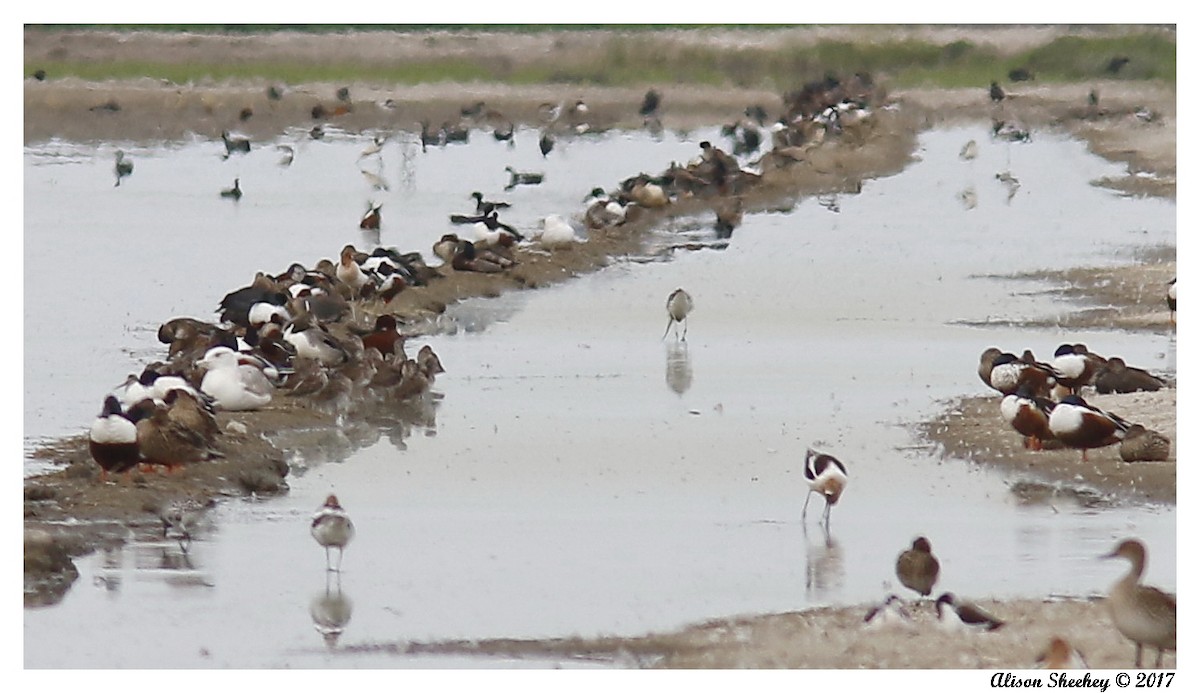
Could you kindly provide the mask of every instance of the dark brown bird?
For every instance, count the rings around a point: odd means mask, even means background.
[[[990,86],[989,94],[991,99],[994,103],[998,103],[1002,101],[1006,98],[1006,94],[997,82],[993,81]]]
[[[912,544],[911,548],[903,552],[898,556],[895,569],[897,577],[904,586],[915,591],[922,596],[929,596],[934,586],[937,582],[940,568],[939,562],[932,553],[930,541],[924,537],[918,537]]]
[[[1112,357],[1105,362],[1098,372],[1095,379],[1095,386],[1099,394],[1120,393],[1130,393],[1140,391],[1154,392],[1166,387],[1165,381],[1140,368],[1128,367],[1120,357]]]
[[[371,333],[362,337],[363,349],[376,349],[382,356],[392,356],[398,348],[402,354],[405,338],[398,331],[396,317],[390,314],[385,314],[377,317],[375,322],[374,329]]]

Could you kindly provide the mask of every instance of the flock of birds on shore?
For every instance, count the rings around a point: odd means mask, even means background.
[[[224,456],[216,448],[218,411],[253,411],[267,406],[279,393],[302,398],[344,416],[351,402],[365,398],[402,400],[424,396],[443,367],[430,346],[408,359],[398,318],[385,309],[398,292],[439,280],[447,270],[498,274],[520,263],[512,249],[535,240],[550,249],[584,241],[579,232],[616,227],[646,210],[664,207],[683,196],[733,200],[730,204],[715,204],[717,232],[729,235],[742,219],[741,194],[758,182],[763,166],[786,167],[805,160],[811,148],[870,121],[873,84],[863,73],[846,82],[830,76],[787,95],[785,114],[770,127],[762,107],[747,107],[745,118],[721,131],[733,139],[733,156],[705,141],[697,160],[653,176],[642,174],[626,179],[611,193],[598,188],[587,198],[582,224],[557,214],[543,218],[538,231],[527,235],[500,220],[499,214],[511,205],[474,192],[475,214],[451,214],[450,223],[471,225],[473,239],[446,233],[431,249],[444,265],[426,266],[421,253],[378,247],[367,253],[347,244],[336,262],[322,259],[311,270],[296,262],[278,275],[259,272],[252,283],[222,298],[219,324],[181,316],[162,324],[157,336],[168,348],[167,359],[150,365],[107,396],[89,432],[89,449],[102,479],[147,465],[177,468]],[[1102,392],[1154,391],[1167,385],[1160,379],[1117,358],[1101,358],[1080,345],[1062,345],[1050,363],[1038,362],[1028,350],[1020,357],[992,348],[982,354],[978,373],[985,384],[1003,394],[1001,413],[1032,450],[1056,443],[1085,451],[1121,442],[1122,460],[1167,460],[1171,443],[1161,435],[1087,404],[1079,394],[1086,385]],[[1160,666],[1164,652],[1175,650],[1175,597],[1140,583],[1146,564],[1145,546],[1131,538],[1105,556],[1129,560],[1131,571],[1114,586],[1107,601],[1115,627],[1136,645],[1136,665],[1141,666],[1143,646],[1156,649]],[[326,570],[340,574],[343,552],[355,535],[355,525],[332,493],[312,517],[311,534],[326,553]],[[809,486],[802,517],[814,492],[824,498],[824,527],[848,483],[847,467],[834,456],[808,449],[803,470]],[[895,573],[902,586],[930,598],[941,570],[928,539],[920,536],[896,560]],[[995,630],[1005,622],[947,591],[933,601],[938,620],[944,627]],[[512,142],[514,124],[479,101],[462,109],[462,119],[489,125],[496,140]],[[469,140],[469,127],[446,120],[439,129],[421,122],[421,149]],[[667,297],[667,335],[674,326],[684,342],[694,300],[680,288]],[[891,595],[863,619],[870,627],[913,620],[900,597]],[[546,104],[548,123],[567,122],[574,133],[586,132],[588,107],[580,99],[568,107]],[[1040,664],[1049,668],[1087,666],[1081,654],[1060,638],[1054,638]],[[638,110],[648,128],[657,125],[662,95],[651,89]],[[222,132],[225,158],[250,151],[250,140]],[[509,189],[542,183],[542,175],[509,169]],[[759,150],[766,129],[774,147],[750,169],[736,159]],[[382,205],[372,202],[359,223],[361,229],[379,229]],[[133,172],[133,163],[119,150],[115,162],[116,186]],[[546,127],[538,144],[544,157],[554,148],[554,134]],[[240,178],[220,196],[241,199]],[[377,155],[386,140],[381,135],[362,155]],[[364,327],[360,316],[377,312],[372,328]],[[1174,320],[1175,282],[1171,281],[1168,300]],[[998,103],[1005,96],[994,83],[990,97]]]

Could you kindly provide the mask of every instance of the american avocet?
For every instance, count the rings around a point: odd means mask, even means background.
[[[806,452],[804,475],[809,486],[809,490],[802,512],[802,519],[806,516],[807,507],[813,493],[817,493],[823,497],[826,503],[823,518],[824,522],[828,524],[832,506],[837,503],[846,486],[848,479],[845,467],[840,461],[830,455],[816,452],[810,448]]]
[[[1162,666],[1163,651],[1176,651],[1176,597],[1156,588],[1139,584],[1146,566],[1146,549],[1143,543],[1135,539],[1128,539],[1123,541],[1110,553],[1102,558],[1124,558],[1131,563],[1131,570],[1112,587],[1107,602],[1113,622],[1120,633],[1136,644],[1135,666],[1140,668],[1143,646],[1152,647],[1157,650],[1156,667]]]
[[[939,596],[935,603],[940,626],[952,630],[961,630],[965,629],[994,631],[1004,625],[1002,621],[973,603],[959,600],[951,593],[947,592]]]
[[[1118,416],[1090,405],[1076,395],[1069,395],[1056,405],[1050,415],[1049,420],[1050,429],[1056,438],[1069,447],[1080,449],[1082,454],[1082,460],[1086,462],[1086,453],[1087,449],[1103,447],[1117,443],[1123,439],[1131,424]]]
[[[1134,424],[1129,429],[1119,446],[1119,455],[1124,462],[1153,461],[1165,461],[1169,459],[1171,446],[1171,440],[1159,432],[1144,428],[1141,424]]]
[[[1048,669],[1087,669],[1088,665],[1081,652],[1069,644],[1064,638],[1056,636],[1051,639],[1046,648],[1036,660],[1037,668]]]
[[[232,411],[254,410],[265,406],[270,402],[274,387],[261,369],[247,362],[243,362],[238,353],[227,347],[222,346],[210,349],[196,365],[207,370],[201,382],[201,391],[213,398],[217,408]]]
[[[349,516],[339,503],[336,495],[329,494],[324,504],[313,516],[311,526],[311,534],[321,546],[325,548],[327,561],[327,571],[333,571],[340,572],[343,552],[345,547],[353,538],[355,534],[355,528]],[[330,548],[338,548],[338,560],[336,568],[332,567],[330,560]]]
[[[131,175],[133,171],[133,162],[127,159],[124,150],[117,150],[115,154],[115,164],[114,169],[116,177],[116,182],[114,187],[119,186],[122,178]]]
[[[864,618],[864,624],[870,628],[876,628],[900,625],[913,625],[913,617],[905,607],[902,600],[896,594],[889,594],[883,603],[870,609]]]
[[[687,326],[686,320],[694,306],[692,297],[682,288],[678,288],[669,295],[666,304],[669,319],[667,327],[661,340],[665,338],[673,325],[683,324],[683,331],[682,340],[686,341]],[[675,331],[678,335],[678,327]]]
[[[1123,359],[1116,356],[1108,359],[1100,369],[1095,378],[1095,386],[1099,394],[1120,393],[1130,393],[1140,391],[1156,391],[1166,386],[1166,382],[1143,369],[1127,366]]]
[[[1170,313],[1170,319],[1172,324],[1176,323],[1177,301],[1177,278],[1173,278],[1168,284],[1166,300]]]
[[[102,412],[92,423],[89,432],[89,450],[93,460],[101,467],[101,481],[107,481],[108,472],[120,473],[131,470],[137,465],[140,458],[136,425],[124,415],[118,399],[110,394],[104,401]]]
[[[1001,413],[1003,418],[1019,433],[1023,436],[1023,444],[1026,449],[1042,450],[1043,442],[1054,438],[1049,426],[1049,417],[1054,407],[1054,401],[1033,395],[1032,390],[1027,384],[1022,384],[1015,393],[1005,396],[1001,402]]]
[[[915,591],[922,596],[929,596],[938,579],[940,567],[938,560],[932,553],[931,545],[928,539],[924,537],[919,537],[913,541],[911,548],[904,551],[898,556],[895,568],[896,575],[904,586]]]

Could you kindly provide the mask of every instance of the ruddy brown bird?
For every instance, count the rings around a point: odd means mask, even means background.
[[[403,350],[404,338],[398,331],[396,317],[390,314],[384,314],[377,317],[372,332],[362,337],[362,343],[364,350],[374,348],[383,356],[392,356],[396,349]]]
[[[1135,666],[1141,668],[1143,646],[1157,649],[1156,667],[1162,667],[1164,651],[1176,651],[1176,625],[1177,613],[1176,596],[1156,588],[1140,584],[1146,565],[1146,549],[1143,543],[1135,539],[1126,539],[1102,558],[1123,558],[1131,563],[1130,571],[1111,588],[1107,602],[1108,608],[1114,624],[1120,633],[1135,644]]]
[[[1119,416],[1090,405],[1077,395],[1069,395],[1056,405],[1050,415],[1049,422],[1051,431],[1057,439],[1067,446],[1081,450],[1083,461],[1087,461],[1086,453],[1088,449],[1103,447],[1121,442],[1132,424]]]
[[[928,539],[922,536],[914,540],[911,547],[900,554],[897,559],[895,570],[896,574],[902,585],[915,591],[922,596],[929,596],[934,586],[937,582],[940,568],[939,562],[932,553],[931,545]]]
[[[361,219],[359,225],[360,229],[369,230],[377,230],[380,228],[382,203],[377,204],[372,204]]]
[[[1022,436],[1025,449],[1043,450],[1044,442],[1055,438],[1049,427],[1049,417],[1054,407],[1054,402],[1046,398],[1035,396],[1029,384],[1022,384],[1015,393],[1005,396],[1001,402],[1001,415]]]

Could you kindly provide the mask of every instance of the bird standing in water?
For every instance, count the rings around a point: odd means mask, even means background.
[[[823,519],[827,527],[832,505],[836,504],[845,488],[848,480],[845,466],[833,456],[816,452],[810,448],[806,455],[804,474],[810,488],[802,513],[802,518],[806,516],[807,506],[812,493],[819,493],[825,500],[826,504]]]
[[[334,571],[340,573],[342,557],[345,546],[353,539],[355,532],[354,526],[348,515],[339,503],[336,495],[330,494],[323,505],[313,516],[311,527],[311,534],[321,546],[325,548],[327,561],[327,571]],[[338,560],[336,569],[330,565],[330,547],[336,547],[338,551]]]
[[[664,339],[673,325],[683,324],[683,331],[682,340],[686,342],[686,335],[687,331],[686,318],[692,310],[694,305],[692,298],[685,290],[679,288],[670,294],[666,306],[669,317],[669,322],[662,338]]]

